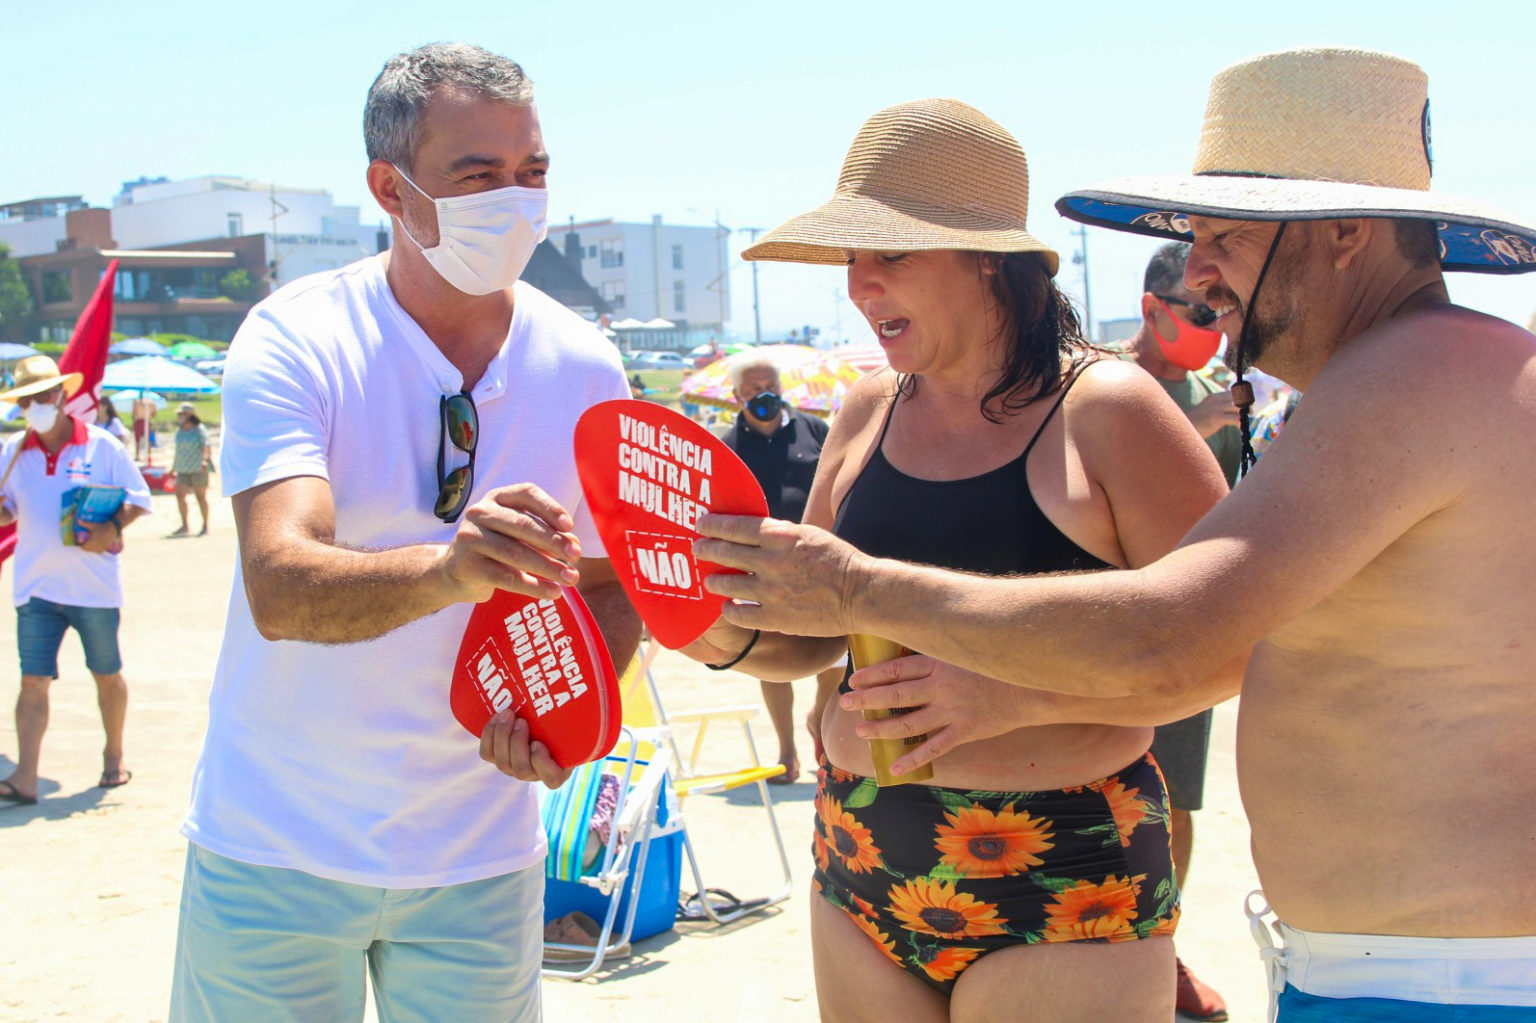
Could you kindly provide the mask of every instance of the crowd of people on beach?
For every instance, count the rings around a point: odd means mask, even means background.
[[[1536,804],[1535,714],[1536,556],[1520,532],[1536,482],[1523,468],[1536,406],[1536,339],[1523,328],[1450,303],[1444,272],[1536,272],[1536,226],[1431,188],[1427,75],[1410,61],[1371,50],[1299,49],[1244,59],[1215,75],[1191,175],[1111,179],[1059,198],[1062,217],[1159,240],[1144,277],[1140,329],[1120,352],[1093,345],[1056,281],[1058,254],[1028,230],[1029,165],[1019,142],[977,108],[952,99],[920,99],[875,112],[854,137],[830,200],[763,235],[743,257],[838,266],[890,364],[858,381],[830,427],[785,405],[775,365],[738,356],[730,444],[764,486],[770,517],[704,516],[696,556],[738,571],[704,579],[724,613],[683,655],[762,680],[789,778],[800,769],[790,684],[816,677],[810,722],[817,782],[810,912],[818,1005],[825,1020],[1225,1020],[1226,1006],[1174,952],[1214,705],[1240,692],[1238,770],[1262,892],[1246,907],[1270,988],[1272,1020],[1536,1020],[1536,830],[1520,808]],[[226,366],[220,472],[241,548],[190,806],[170,1019],[361,1019],[367,977],[382,1020],[538,1020],[544,866],[537,792],[570,776],[513,713],[494,715],[475,755],[444,710],[441,687],[473,605],[500,589],[541,597],[580,591],[617,665],[633,656],[643,631],[583,499],[570,438],[584,410],[634,393],[615,350],[592,325],[518,279],[546,230],[548,155],[530,81],[512,60],[466,44],[429,44],[388,59],[363,110],[368,185],[398,239],[385,254],[297,281],[256,306],[238,332]],[[81,382],[42,356],[6,391],[29,425],[4,445],[3,517],[16,519],[21,756],[0,800],[35,803],[37,753],[64,631],[79,631],[109,737],[101,785],[125,784],[114,546],[149,502],[142,478],[111,435],[61,411]],[[176,444],[182,536],[193,496],[208,530],[209,438],[185,407]],[[122,490],[114,509],[59,540],[63,492],[88,484]],[[849,665],[850,636],[890,640],[905,656]],[[881,786],[870,740],[907,742]],[[1263,428],[1259,370],[1281,415]],[[1231,378],[1207,369],[1220,350]]]

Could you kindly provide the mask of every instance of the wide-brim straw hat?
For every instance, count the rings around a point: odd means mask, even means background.
[[[1429,192],[1432,160],[1427,75],[1416,64],[1389,54],[1355,49],[1315,48],[1258,56],[1226,68],[1213,78],[1192,175],[1123,177],[1069,193],[1055,204],[1059,212],[1072,220],[1155,237],[1189,241],[1188,215],[1238,220],[1284,221],[1353,218],[1405,218],[1437,222],[1444,270],[1496,273],[1536,272],[1536,230],[1483,202]]]
[[[952,99],[927,99],[892,106],[876,113],[861,128],[848,151],[832,200],[774,229],[742,253],[745,259],[845,265],[849,249],[888,251],[957,250],[993,252],[1039,252],[1053,276],[1059,263],[1057,253],[1027,231],[1028,166],[1021,146],[1007,131],[973,107]]]
[[[46,392],[62,383],[67,397],[72,397],[82,386],[83,376],[79,371],[61,375],[57,363],[48,355],[33,355],[17,361],[12,371],[13,387],[0,394],[0,402],[14,402],[21,398]]]

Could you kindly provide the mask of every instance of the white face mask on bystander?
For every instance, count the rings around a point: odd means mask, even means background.
[[[32,401],[23,412],[25,420],[31,429],[40,434],[49,432],[56,424],[59,416],[59,407],[51,402]]]
[[[547,189],[512,186],[460,196],[433,198],[397,167],[402,178],[435,205],[440,241],[431,248],[423,247],[396,217],[402,233],[418,247],[431,266],[454,288],[471,295],[488,295],[512,286],[526,267],[536,247],[547,235]]]

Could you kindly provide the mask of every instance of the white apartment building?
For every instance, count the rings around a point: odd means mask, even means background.
[[[236,177],[210,175],[178,181],[145,179],[124,183],[111,208],[111,237],[122,249],[141,250],[212,239],[265,235],[267,266],[274,271],[274,287],[315,272],[340,267],[379,251],[378,228],[360,224],[359,207],[338,205],[325,189],[282,186]],[[87,205],[77,195],[0,205],[0,242],[9,246],[17,258],[55,252],[65,237],[65,212]]]
[[[665,225],[658,214],[648,223],[624,223],[609,219],[549,227],[549,239],[611,307],[613,320],[666,320],[676,325],[676,330],[647,332],[647,347],[685,349],[715,337],[724,340],[724,324],[730,319],[728,231],[716,226]]]
[[[377,227],[361,225],[359,207],[337,205],[328,190],[277,185],[231,176],[206,176],[178,181],[145,181],[125,183],[112,205],[114,239],[125,248],[144,249],[210,238],[265,234],[268,266],[275,269],[274,286],[280,286],[308,274],[343,266],[379,251]]]

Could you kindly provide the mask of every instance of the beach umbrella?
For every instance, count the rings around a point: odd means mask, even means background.
[[[150,338],[144,337],[125,339],[109,346],[109,352],[114,355],[127,356],[163,356],[166,352],[166,346]]]
[[[40,354],[38,350],[30,346],[22,344],[0,342],[0,361],[10,361]]]
[[[732,367],[738,358],[765,356],[773,361],[779,371],[784,401],[800,410],[828,413],[838,410],[849,387],[861,377],[860,372],[831,353],[797,345],[766,345],[753,348],[735,357],[718,360],[684,379],[681,389],[682,396],[692,402],[733,408],[739,407],[732,398]]]
[[[104,390],[148,389],[176,393],[211,394],[220,391],[219,385],[193,369],[163,356],[143,356],[109,364],[101,381]]]
[[[192,360],[213,358],[219,353],[209,345],[196,341],[184,340],[171,346],[166,354],[174,358]]]
[[[143,401],[152,405],[157,409],[163,407],[168,404],[168,399],[156,391],[139,388],[132,388],[114,392],[112,396],[115,405],[119,402],[132,402]]]
[[[884,349],[877,344],[858,346],[847,346],[833,350],[834,355],[863,372],[868,372],[887,366],[888,362]]]

